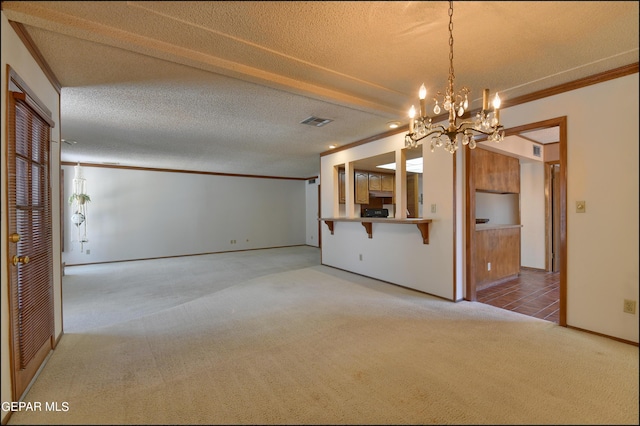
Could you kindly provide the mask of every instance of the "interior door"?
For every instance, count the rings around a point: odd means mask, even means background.
[[[9,107],[7,120],[8,134],[7,162],[8,222],[9,247],[10,307],[13,399],[20,399],[54,345],[53,268],[50,186],[49,181],[50,130],[54,122],[42,112],[34,100],[24,93],[9,91]]]

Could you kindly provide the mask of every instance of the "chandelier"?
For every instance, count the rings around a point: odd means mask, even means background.
[[[409,132],[405,136],[405,148],[416,148],[422,139],[431,137],[431,152],[437,147],[442,147],[453,155],[459,147],[460,142],[473,150],[476,146],[475,137],[481,135],[487,135],[490,142],[501,142],[504,138],[504,131],[499,119],[500,98],[496,92],[492,105],[494,110],[489,110],[489,89],[484,89],[482,110],[477,113],[473,121],[458,121],[468,109],[469,105],[468,95],[470,91],[467,87],[463,87],[456,93],[454,89],[453,44],[453,1],[449,1],[449,69],[448,84],[445,93],[438,92],[434,98],[435,104],[433,111],[436,115],[441,113],[441,105],[448,114],[448,127],[432,124],[432,118],[427,115],[426,108],[426,99],[427,91],[424,84],[419,88],[420,116],[416,118],[416,111],[413,105],[409,112]]]

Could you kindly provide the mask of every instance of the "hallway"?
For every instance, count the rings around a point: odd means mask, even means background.
[[[523,268],[519,277],[477,292],[477,301],[483,303],[556,323],[559,323],[559,286],[560,276],[559,272],[549,272]]]

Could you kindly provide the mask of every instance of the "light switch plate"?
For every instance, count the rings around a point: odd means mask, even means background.
[[[586,211],[586,202],[584,201],[577,201],[576,204],[576,213],[585,213]]]

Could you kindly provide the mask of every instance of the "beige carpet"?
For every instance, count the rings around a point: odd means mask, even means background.
[[[455,303],[319,265],[319,250],[308,246],[247,252],[67,268],[64,284],[65,335],[24,401],[68,403],[68,412],[15,412],[9,424],[638,424],[638,347],[562,327],[543,321],[478,303]]]

